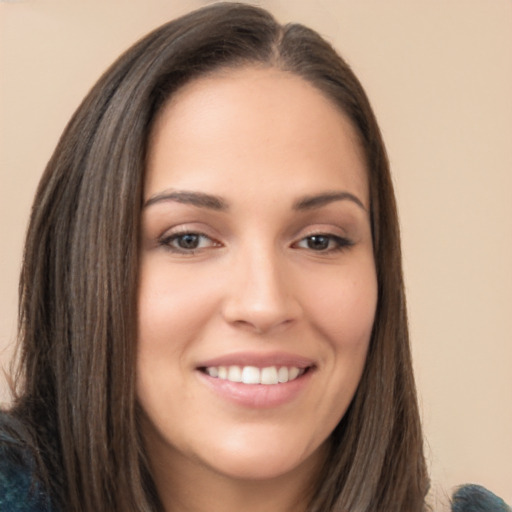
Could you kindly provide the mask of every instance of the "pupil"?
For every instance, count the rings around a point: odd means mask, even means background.
[[[192,249],[197,248],[199,240],[199,236],[195,234],[188,234],[181,236],[178,240],[179,246],[184,249]]]
[[[329,237],[316,235],[308,238],[308,246],[310,249],[317,250],[323,250],[328,248],[329,242]]]

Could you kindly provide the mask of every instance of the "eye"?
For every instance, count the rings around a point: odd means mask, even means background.
[[[313,234],[302,239],[294,245],[299,248],[312,250],[318,252],[330,252],[344,249],[352,245],[352,242],[345,238],[330,234]]]
[[[183,233],[178,233],[167,236],[161,239],[160,244],[168,248],[172,251],[182,253],[187,253],[191,254],[198,250],[205,249],[205,248],[217,246],[218,244],[205,234],[193,232],[185,232]]]

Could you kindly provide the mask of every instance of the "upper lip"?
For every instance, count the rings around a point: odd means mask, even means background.
[[[200,362],[196,368],[202,368],[224,366],[252,366],[260,368],[275,366],[284,367],[282,366],[302,368],[307,368],[315,365],[314,361],[309,358],[295,354],[283,352],[264,353],[246,352],[237,352],[219,356]]]

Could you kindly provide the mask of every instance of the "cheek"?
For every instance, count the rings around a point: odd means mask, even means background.
[[[308,286],[316,292],[310,294],[307,306],[315,326],[331,343],[334,349],[355,350],[365,352],[372,332],[377,302],[377,281],[372,258],[366,260],[362,260],[360,264],[337,272],[330,276],[326,275],[320,281],[317,276],[315,286]]]
[[[163,350],[176,351],[185,344],[193,337],[193,330],[203,326],[214,307],[216,298],[211,281],[184,271],[170,272],[164,261],[161,265],[152,264],[142,267],[139,290],[138,315],[138,329],[139,351],[143,351],[151,346],[155,349],[159,347]]]
[[[360,265],[351,265],[347,272],[339,272],[318,282],[317,293],[311,294],[308,306],[313,327],[323,341],[323,350],[318,351],[325,374],[324,400],[318,402],[313,416],[324,420],[314,428],[319,428],[319,438],[325,438],[330,435],[345,413],[358,387],[364,368],[374,322],[377,300],[377,281],[372,258],[369,258]]]
[[[216,298],[207,280],[203,279],[202,286],[189,273],[182,271],[172,273],[164,261],[160,264],[153,260],[151,265],[141,267],[138,308],[137,376],[136,381],[138,398],[143,407],[150,416],[161,417],[169,395],[175,395],[175,389],[179,388],[183,400],[190,399],[190,390],[182,385],[183,377],[190,371],[191,361],[190,350],[202,329],[210,321]]]
[[[191,390],[183,385],[183,376],[190,372],[191,361],[190,350],[200,331],[210,320],[217,296],[203,276],[187,272],[183,269],[170,269],[164,258],[155,257],[144,260],[141,266],[138,297],[138,318],[136,382],[138,399],[148,416],[157,422],[170,422],[175,412],[169,405],[169,396],[179,397],[184,402],[191,399]],[[176,389],[180,389],[180,393],[176,394]]]

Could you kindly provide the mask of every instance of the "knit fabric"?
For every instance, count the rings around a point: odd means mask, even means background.
[[[35,462],[26,446],[12,435],[3,427],[6,417],[0,412],[0,512],[55,512],[50,503],[50,499],[40,482],[35,479]]]
[[[483,487],[478,485],[470,484],[459,487],[454,494],[452,500],[452,512],[512,512],[512,510],[502,499]]]

